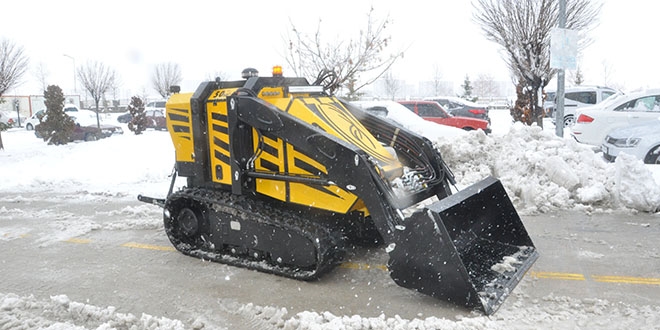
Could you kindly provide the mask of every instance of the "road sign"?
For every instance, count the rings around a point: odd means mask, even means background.
[[[557,28],[553,28],[551,31],[550,42],[551,45],[550,50],[550,65],[552,68],[576,70],[577,66],[577,47],[578,35],[577,31],[573,30]]]

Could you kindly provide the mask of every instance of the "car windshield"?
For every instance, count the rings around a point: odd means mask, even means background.
[[[604,108],[615,103],[616,102],[622,97],[625,95],[624,93],[619,91],[609,96],[604,100],[600,103],[600,106]]]
[[[621,111],[652,112],[660,112],[660,95],[651,95],[642,97],[632,100],[621,105],[616,108],[615,111]]]

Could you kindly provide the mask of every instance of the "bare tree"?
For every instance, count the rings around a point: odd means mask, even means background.
[[[396,79],[393,75],[391,71],[389,71],[383,75],[382,78],[385,88],[386,91],[391,100],[394,100],[396,97],[401,88],[400,81]]]
[[[0,96],[4,94],[8,90],[18,85],[21,78],[28,69],[28,59],[24,52],[24,48],[7,39],[2,39],[0,42]]]
[[[529,124],[535,122],[542,127],[543,111],[540,94],[542,90],[552,78],[557,71],[550,67],[550,30],[558,26],[559,3],[554,0],[476,0],[474,18],[481,27],[487,38],[499,44],[504,50],[505,60],[512,74],[524,87],[522,91],[527,94],[526,99],[533,100],[530,108],[532,113]],[[591,0],[566,0],[566,28],[584,33],[595,24],[601,5]],[[582,48],[588,43],[588,39],[582,38]]]
[[[171,86],[180,84],[182,80],[182,75],[181,70],[178,64],[170,62],[166,63],[156,64],[152,77],[152,86],[158,93],[162,98],[167,98],[170,92],[170,88]]]
[[[494,97],[499,96],[500,93],[498,84],[495,81],[492,75],[482,73],[477,77],[473,83],[473,95],[480,98],[490,98]]]
[[[292,36],[287,36],[288,51],[285,59],[297,76],[304,77],[324,85],[331,94],[338,88],[345,88],[349,99],[356,98],[360,89],[374,82],[386,72],[395,62],[399,58],[403,56],[403,52],[399,52],[389,55],[384,55],[391,38],[385,34],[386,29],[390,22],[389,16],[379,22],[374,16],[374,8],[372,7],[367,16],[367,26],[359,32],[357,39],[344,38],[341,40],[330,43],[322,40],[320,20],[316,31],[313,36],[309,36],[302,32],[291,22]],[[369,77],[360,77],[368,73]]]
[[[33,74],[34,76],[38,81],[41,85],[43,91],[46,91],[46,89],[48,85],[47,81],[50,74],[50,73],[43,62],[39,62],[37,66],[34,69]]]
[[[8,90],[18,85],[22,76],[23,76],[28,67],[28,59],[24,52],[23,47],[17,45],[7,39],[2,39],[0,42],[0,97]],[[0,150],[4,150],[1,133],[0,134]],[[2,127],[0,127],[0,132],[2,131]]]
[[[435,96],[437,96],[441,95],[442,87],[442,80],[443,76],[442,72],[438,66],[434,65],[432,81],[433,83],[433,91]]]
[[[84,66],[80,66],[77,71],[78,77],[83,87],[89,94],[95,102],[95,109],[97,120],[97,127],[100,128],[99,107],[99,103],[106,93],[114,87],[117,81],[117,76],[115,71],[109,67],[105,66],[103,63],[95,61],[89,61]]]

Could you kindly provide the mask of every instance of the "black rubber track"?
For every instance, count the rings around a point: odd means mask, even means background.
[[[332,229],[331,225],[317,222],[313,219],[304,218],[302,213],[285,209],[285,203],[257,200],[227,192],[200,188],[186,188],[170,195],[165,203],[164,225],[167,235],[177,250],[187,255],[217,262],[279,275],[300,280],[313,280],[333,268],[340,262],[345,253],[345,241],[339,229]],[[299,240],[305,240],[315,251],[309,252],[315,254],[316,262],[312,265],[281,264],[270,258],[270,251],[257,251],[258,257],[254,257],[255,248],[248,246],[238,246],[230,244],[216,244],[218,239],[211,236],[213,231],[209,228],[229,227],[228,220],[221,218],[215,214],[229,214],[240,218],[241,223],[249,221],[258,228],[266,228],[285,231],[287,235],[297,235]],[[177,216],[184,207],[194,211],[197,216],[201,220],[195,234],[190,235],[190,226],[181,226],[177,220]],[[264,231],[253,235],[265,235]]]

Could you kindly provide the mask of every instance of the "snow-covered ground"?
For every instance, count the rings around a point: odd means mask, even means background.
[[[491,111],[493,133],[487,136],[481,132],[464,132],[426,122],[405,113],[393,118],[421,133],[430,136],[447,136],[436,141],[462,188],[489,175],[500,178],[521,215],[566,210],[585,212],[658,212],[660,208],[660,165],[646,165],[630,157],[622,156],[614,163],[606,163],[599,154],[569,138],[557,138],[552,127],[541,128],[512,125],[508,111]],[[0,153],[0,215],[11,216],[3,203],[3,195],[51,191],[53,198],[75,196],[82,199],[99,194],[113,198],[134,200],[137,193],[163,197],[169,185],[174,150],[167,132],[148,131],[136,137],[124,127],[126,134],[92,142],[71,143],[63,146],[48,146],[31,132],[16,128],[2,133],[5,150]],[[658,329],[660,310],[658,306],[632,307],[619,303],[596,299],[578,300],[566,297],[547,296],[541,303],[517,304],[513,310],[503,310],[490,317],[473,315],[448,319],[431,317],[407,320],[392,314],[374,318],[355,315],[338,315],[310,311],[290,316],[284,308],[254,304],[239,306],[235,312],[251,315],[274,328],[287,329],[514,329],[549,328]],[[144,314],[140,316],[118,313],[113,306],[99,307],[72,301],[66,296],[54,293],[50,300],[39,300],[31,296],[19,296],[12,293],[0,293],[0,329],[184,329],[181,321]],[[103,120],[115,124],[114,117],[108,116]],[[80,227],[79,231],[91,230]]]

